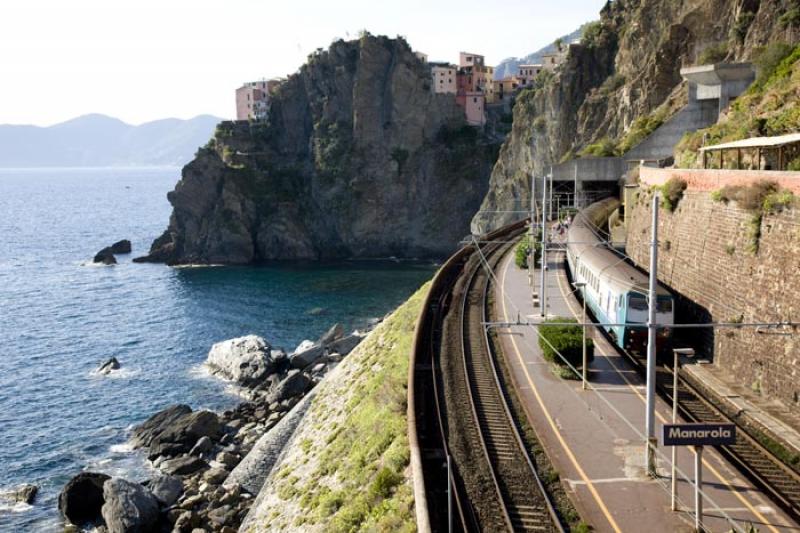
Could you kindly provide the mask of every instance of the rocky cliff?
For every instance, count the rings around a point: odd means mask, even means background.
[[[686,91],[680,73],[681,67],[723,60],[750,60],[760,46],[775,41],[795,42],[800,21],[800,7],[795,0],[618,0],[605,4],[598,21],[585,29],[582,44],[570,46],[568,58],[553,76],[541,76],[535,87],[521,94],[515,105],[512,133],[506,140],[492,174],[489,192],[473,222],[473,229],[487,230],[522,216],[514,213],[491,213],[498,211],[511,211],[529,206],[530,175],[543,176],[549,166],[580,155],[620,155],[639,142],[686,103]]]
[[[389,257],[439,257],[447,255],[469,230],[469,221],[487,190],[488,178],[498,150],[479,131],[464,124],[463,113],[452,96],[432,94],[428,67],[417,58],[404,40],[366,35],[355,41],[339,41],[309,56],[308,62],[282,85],[274,97],[267,123],[221,123],[214,137],[183,170],[181,179],[168,198],[174,208],[167,231],[154,242],[146,260],[172,263],[252,263],[266,260]]]

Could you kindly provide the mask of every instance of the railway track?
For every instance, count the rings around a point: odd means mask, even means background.
[[[735,423],[738,429],[736,441],[733,445],[716,447],[720,452],[744,474],[760,488],[776,503],[796,520],[800,520],[800,474],[785,464],[752,436],[740,424],[726,415],[681,375],[679,369],[678,392],[678,406],[681,413],[687,420],[694,422],[717,423]],[[668,365],[657,368],[657,388],[664,398],[672,402],[673,394],[673,369]],[[636,363],[641,371],[643,365],[636,357],[628,354]]]
[[[495,485],[496,495],[507,529],[511,531],[525,531],[546,532],[563,531],[561,525],[524,444],[511,414],[498,373],[494,356],[484,323],[488,321],[487,301],[490,278],[487,267],[494,269],[507,247],[492,246],[488,247],[486,263],[477,261],[470,274],[466,289],[463,294],[460,311],[463,366],[475,431],[473,437],[475,444],[481,448]]]
[[[435,277],[417,325],[412,354],[413,365],[409,393],[410,407],[413,411],[410,441],[418,443],[424,482],[424,509],[417,508],[418,516],[422,513],[433,531],[507,531],[562,532],[562,525],[517,427],[488,333],[484,324],[488,318],[487,301],[491,280],[485,264],[494,268],[510,244],[481,244],[479,253],[473,245],[462,248],[444,264]],[[524,223],[518,223],[488,235],[483,242],[508,241],[524,229]]]

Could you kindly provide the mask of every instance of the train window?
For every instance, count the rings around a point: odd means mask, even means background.
[[[657,301],[657,312],[664,313],[668,313],[672,312],[672,300],[667,298],[659,298]]]
[[[634,310],[642,311],[646,311],[648,308],[648,304],[646,299],[643,295],[635,294],[631,294],[629,297],[629,307]]]

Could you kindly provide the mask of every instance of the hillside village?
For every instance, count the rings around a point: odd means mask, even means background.
[[[569,47],[579,43],[579,40],[566,45],[558,41],[554,51],[542,54],[542,62],[535,64],[520,64],[515,75],[495,79],[495,68],[486,64],[484,55],[460,51],[458,64],[438,61],[428,61],[427,53],[415,52],[416,57],[429,66],[432,93],[453,95],[458,105],[463,109],[466,121],[471,126],[483,126],[487,120],[487,111],[493,107],[510,111],[512,99],[522,90],[533,86],[538,76],[545,72],[552,72],[563,63],[569,52]],[[236,121],[259,121],[268,119],[271,98],[280,85],[285,82],[286,78],[273,78],[249,82],[236,89]]]

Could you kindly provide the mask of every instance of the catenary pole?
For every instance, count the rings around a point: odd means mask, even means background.
[[[540,280],[540,291],[539,295],[540,311],[540,317],[546,318],[546,280],[547,258],[547,236],[548,232],[547,223],[547,175],[543,180],[542,203],[541,252],[540,271],[541,275]]]
[[[655,447],[657,443],[655,433],[655,391],[656,369],[656,339],[657,335],[656,312],[657,296],[656,298],[657,278],[658,243],[658,223],[659,195],[655,194],[652,201],[652,218],[649,281],[648,332],[646,388],[646,464],[647,472],[652,476],[656,476],[655,459]]]
[[[535,174],[531,173],[530,205],[530,212],[529,216],[530,220],[529,241],[528,273],[529,281],[532,291],[532,295],[536,295],[535,280],[535,226],[537,222],[535,210]]]

